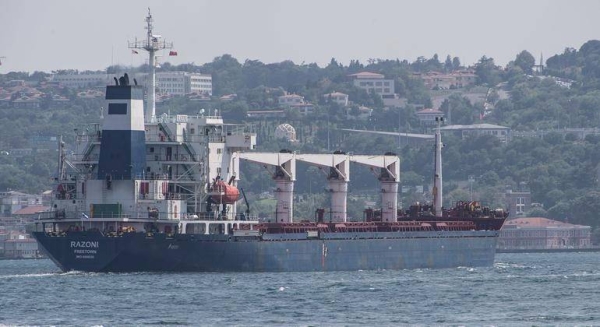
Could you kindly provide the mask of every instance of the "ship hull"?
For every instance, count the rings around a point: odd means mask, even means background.
[[[163,234],[126,233],[120,236],[109,237],[97,232],[71,232],[62,237],[36,231],[33,235],[52,260],[64,271],[120,272],[159,271],[185,272],[189,271],[208,272],[263,272],[344,271],[394,269],[439,268],[489,266],[493,265],[498,231],[445,231],[441,232],[367,233],[335,233],[323,234],[316,238],[308,238],[304,235],[277,234],[260,237],[236,237],[228,235],[195,235],[183,234],[170,236]]]

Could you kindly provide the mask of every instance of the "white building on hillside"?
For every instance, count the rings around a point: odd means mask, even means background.
[[[297,105],[304,104],[305,103],[304,98],[305,97],[295,94],[286,94],[278,97],[278,101],[279,105],[286,106]]]
[[[199,92],[207,94],[212,96],[213,92],[212,87],[212,75],[208,74],[202,74],[194,73],[190,75],[190,91],[191,93],[195,92]]]
[[[287,94],[282,96],[279,96],[278,101],[279,105],[285,107],[292,109],[297,112],[303,115],[308,115],[313,113],[314,109],[314,105],[304,100],[304,97],[296,94]]]
[[[332,92],[334,93],[324,94],[323,97],[326,101],[331,101],[345,107],[346,106],[348,106],[348,100],[349,98],[348,94],[346,94],[339,92]]]
[[[212,76],[207,74],[193,73],[176,71],[172,72],[158,72],[156,75],[158,92],[171,95],[183,95],[191,93],[200,93],[212,95]],[[54,74],[51,81],[56,82],[69,88],[78,88],[101,87],[114,83],[113,75],[104,73],[89,73],[85,74]],[[139,84],[147,85],[147,73],[129,73],[130,83],[134,85],[136,79]],[[114,74],[115,77],[121,74]]]
[[[354,86],[361,88],[365,90],[370,93],[374,92],[378,94],[383,98],[393,98],[395,89],[394,83],[394,79],[385,79],[385,76],[381,74],[368,72],[363,72],[349,75],[353,80]]]
[[[156,74],[157,92],[161,94],[176,95],[183,95],[192,93],[205,94],[212,96],[212,76],[206,74],[192,73],[177,71],[172,72],[159,72]],[[144,86],[150,82],[147,79],[147,74],[144,74],[143,79]]]
[[[49,81],[57,83],[68,88],[87,88],[94,87],[105,86],[112,83],[112,79],[109,74],[102,72],[96,73],[67,74],[54,74]]]

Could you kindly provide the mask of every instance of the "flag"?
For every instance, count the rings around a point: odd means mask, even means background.
[[[138,52],[137,51],[132,49],[132,54],[138,54]]]
[[[177,56],[178,52],[177,54],[177,51],[170,51],[169,54],[169,56]]]
[[[89,216],[82,212],[81,215],[81,219],[89,219]]]

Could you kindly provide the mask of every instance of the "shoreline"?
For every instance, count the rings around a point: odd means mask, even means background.
[[[8,257],[0,256],[0,261],[5,260],[31,260],[44,259],[48,259],[48,257],[12,257]]]
[[[568,252],[600,252],[600,247],[592,247],[590,248],[560,248],[538,249],[499,249],[501,248],[496,249],[496,253],[545,253]]]

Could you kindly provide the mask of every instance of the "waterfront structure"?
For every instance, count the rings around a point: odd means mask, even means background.
[[[30,206],[41,205],[42,203],[42,195],[36,195],[28,194],[16,191],[9,190],[9,191],[0,192],[0,216],[5,216],[7,217],[26,207]]]
[[[591,247],[591,227],[563,222],[540,217],[526,217],[507,220],[501,230],[498,242],[498,249],[509,250],[540,250],[563,249],[583,249]]]
[[[508,210],[511,214],[511,218],[522,217],[527,211],[531,209],[532,205],[532,199],[530,191],[520,191],[506,190],[505,197],[506,203]]]
[[[37,258],[41,257],[36,240],[32,238],[28,238],[21,234],[20,237],[13,239],[8,239],[4,241],[4,257],[14,259],[24,259]]]

